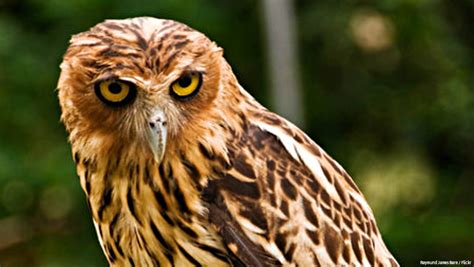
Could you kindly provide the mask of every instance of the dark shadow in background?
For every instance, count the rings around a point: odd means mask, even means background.
[[[417,265],[420,260],[474,260],[474,123],[474,34],[474,2],[469,0],[441,1],[384,0],[380,1],[328,1],[298,0],[295,4],[297,34],[305,123],[308,134],[340,162],[354,177],[368,199],[375,212],[386,243],[402,265]],[[271,78],[268,72],[260,5],[253,0],[233,1],[160,1],[30,0],[26,1],[4,0],[0,2],[0,263],[2,267],[19,266],[106,266],[105,260],[99,247],[74,168],[64,130],[59,121],[59,109],[54,89],[59,71],[58,67],[71,35],[85,30],[106,18],[122,18],[146,15],[179,20],[203,32],[225,49],[225,54],[243,86],[263,104],[269,106]]]

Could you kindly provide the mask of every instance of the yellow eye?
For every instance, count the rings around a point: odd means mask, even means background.
[[[171,85],[171,94],[177,98],[185,100],[188,99],[197,94],[201,85],[202,81],[202,75],[199,73],[187,73],[183,75]]]
[[[105,103],[112,106],[120,106],[128,103],[135,98],[136,92],[135,85],[131,83],[114,79],[109,79],[96,83],[95,88],[95,92],[99,99]]]

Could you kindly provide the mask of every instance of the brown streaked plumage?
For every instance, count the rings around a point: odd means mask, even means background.
[[[58,86],[63,121],[68,131],[78,175],[87,198],[102,248],[111,266],[280,266],[363,265],[394,266],[398,265],[382,241],[371,210],[358,188],[343,168],[330,157],[306,135],[291,123],[262,107],[239,85],[219,47],[202,34],[178,22],[143,17],[125,20],[109,20],[73,37],[64,58]]]

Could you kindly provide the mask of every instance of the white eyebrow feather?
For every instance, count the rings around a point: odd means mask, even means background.
[[[134,83],[134,84],[139,83],[139,84],[144,86],[145,87],[149,87],[151,82],[148,80],[146,80],[141,77],[137,76],[132,76],[134,77],[120,77],[120,79],[126,81]]]

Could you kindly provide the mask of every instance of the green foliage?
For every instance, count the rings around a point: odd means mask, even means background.
[[[296,0],[296,13],[301,70],[304,92],[307,132],[343,165],[353,175],[375,210],[386,242],[402,265],[415,265],[421,260],[474,260],[474,238],[472,228],[474,224],[474,151],[474,41],[473,28],[474,2],[469,0],[440,0],[324,1]],[[257,1],[165,0],[158,1],[78,0],[3,0],[0,5],[0,227],[0,263],[1,267],[18,266],[106,266],[105,260],[101,253],[73,165],[65,132],[59,121],[60,113],[55,90],[61,59],[71,35],[85,30],[106,18],[122,18],[145,15],[179,20],[205,33],[225,49],[225,54],[243,86],[261,102],[269,106],[265,61],[266,57],[260,8]]]

